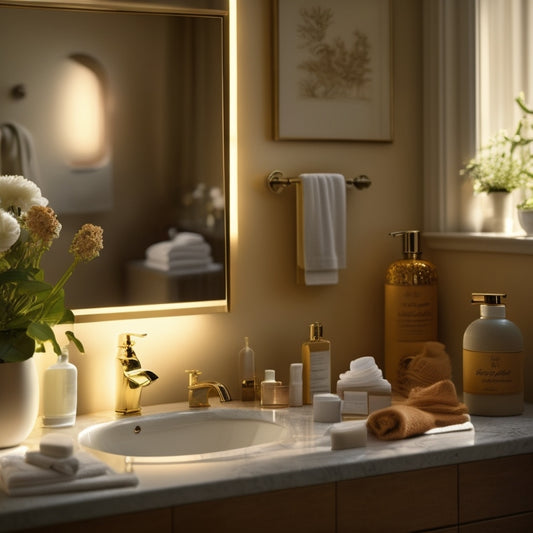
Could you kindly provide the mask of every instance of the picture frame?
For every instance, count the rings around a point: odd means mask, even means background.
[[[392,129],[392,67],[391,4],[389,0],[274,0],[274,140],[360,141],[392,142]]]

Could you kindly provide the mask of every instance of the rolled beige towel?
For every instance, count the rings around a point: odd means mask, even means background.
[[[450,380],[452,376],[452,369],[450,359],[442,343],[434,341],[425,342],[422,352],[414,356],[406,356],[400,362],[398,371],[397,388],[397,392],[407,397],[412,389],[418,387],[427,387],[432,384],[442,380]]]
[[[449,380],[443,380],[427,387],[413,389],[405,403],[398,404],[373,412],[367,419],[367,429],[381,440],[397,440],[422,434],[433,428],[465,423],[469,420],[466,406],[458,401],[454,384]]]

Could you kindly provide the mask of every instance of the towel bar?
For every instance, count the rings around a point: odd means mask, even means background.
[[[271,192],[278,194],[290,185],[301,182],[299,177],[284,177],[282,172],[278,170],[273,170],[267,177],[267,186]],[[353,178],[346,178],[346,183],[348,187],[352,186],[360,190],[367,188],[371,185],[371,181],[369,177],[365,175],[360,175]]]

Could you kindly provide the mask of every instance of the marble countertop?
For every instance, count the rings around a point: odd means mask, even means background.
[[[27,528],[130,512],[303,486],[474,461],[533,452],[533,405],[526,405],[524,415],[509,417],[471,417],[475,430],[427,435],[391,442],[380,441],[369,435],[366,447],[332,451],[328,424],[313,423],[311,406],[269,411],[273,420],[288,426],[290,437],[279,443],[249,448],[239,454],[209,454],[195,456],[195,460],[163,465],[154,464],[134,465],[134,471],[140,480],[138,486],[131,488],[121,488],[52,495],[24,497],[10,497],[0,491],[0,531],[15,531]],[[89,425],[116,419],[114,412],[80,416],[73,428],[51,430],[37,425],[27,441],[18,449],[0,450],[0,455],[36,448],[42,435],[53,430],[74,436]],[[189,409],[186,403],[143,407],[143,416],[155,413]],[[211,409],[226,408],[261,409],[236,402],[219,405],[215,399]]]

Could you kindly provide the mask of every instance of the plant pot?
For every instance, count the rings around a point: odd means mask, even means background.
[[[37,419],[39,404],[39,385],[35,361],[31,358],[21,362],[0,363],[0,448],[16,446],[25,440],[31,432]]]
[[[533,209],[518,209],[518,218],[520,225],[525,232],[529,236],[533,236]]]
[[[508,192],[491,192],[486,195],[484,211],[484,217],[482,231],[487,232],[509,233],[513,231],[514,215],[515,206],[512,194]]]

